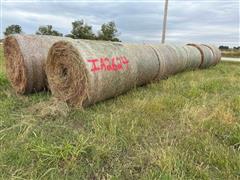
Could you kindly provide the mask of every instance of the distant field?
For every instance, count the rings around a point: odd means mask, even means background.
[[[161,82],[134,89],[126,94],[100,103],[84,110],[69,108],[66,104],[58,102],[52,98],[50,93],[43,92],[25,96],[16,95],[11,88],[4,71],[0,71],[0,179],[117,179],[240,179],[240,65],[236,63],[221,63],[211,69],[186,72],[179,74]],[[0,64],[4,63],[1,49]]]
[[[222,51],[222,56],[225,57],[233,57],[240,58],[240,50],[232,50],[230,51]]]

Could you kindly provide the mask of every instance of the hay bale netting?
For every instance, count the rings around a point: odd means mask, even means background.
[[[47,57],[48,51],[53,44],[54,43],[60,40],[69,39],[69,38],[58,37],[54,36],[32,35],[12,35],[5,38],[4,43],[4,53],[6,61],[6,68],[8,77],[13,87],[17,93],[24,94],[42,90],[47,88],[47,80],[45,72],[44,65]]]
[[[187,44],[188,46],[192,46],[197,48],[200,52],[202,56],[202,61],[199,67],[200,68],[207,68],[211,66],[215,65],[215,60],[213,52],[208,46],[195,44]]]
[[[202,61],[202,57],[201,53],[196,47],[192,46],[190,46],[184,45],[183,47],[185,50],[187,54],[187,61],[185,69],[187,70],[191,70],[199,68],[200,65]]]
[[[50,48],[47,61],[46,71],[51,91],[58,99],[63,100],[74,106],[86,106],[118,95],[134,87],[148,83],[157,76],[159,69],[159,60],[154,50],[150,46],[144,45],[136,45],[101,41],[75,40],[76,41],[60,41],[56,43]]]
[[[165,45],[159,44],[161,45],[154,45],[152,46],[156,52],[160,60],[160,68],[159,73],[157,78],[159,79],[163,79],[169,76],[177,73],[182,71],[186,69],[187,60],[188,60],[187,54],[183,46],[179,46],[170,44],[163,44]]]

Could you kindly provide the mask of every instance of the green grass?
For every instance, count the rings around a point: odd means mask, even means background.
[[[5,179],[143,179],[240,179],[240,64],[235,63],[222,63],[210,69],[185,72],[169,78],[168,80],[138,88],[116,98],[99,103],[84,110],[69,108],[66,104],[58,102],[52,98],[50,93],[38,93],[26,96],[16,95],[10,86],[4,71],[0,71],[0,178]],[[0,63],[4,63],[2,55]]]

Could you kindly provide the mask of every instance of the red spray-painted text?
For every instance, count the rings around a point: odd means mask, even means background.
[[[107,57],[102,58],[86,60],[90,63],[92,63],[92,66],[91,71],[95,73],[95,72],[102,71],[116,71],[127,70],[128,68],[128,63],[129,63],[128,59],[124,56],[120,56],[118,57],[107,58]]]

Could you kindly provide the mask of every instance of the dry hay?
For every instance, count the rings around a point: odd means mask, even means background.
[[[42,119],[46,119],[45,118],[60,116],[67,117],[67,116],[70,111],[70,110],[67,104],[66,103],[55,98],[51,98],[50,100],[46,101],[42,101],[38,103],[37,103],[33,106],[26,108],[25,111],[33,115]]]
[[[54,42],[61,40],[66,38],[51,36],[25,35],[12,35],[5,38],[4,43],[4,53],[6,61],[6,68],[8,77],[12,85],[16,92],[21,94],[25,94],[42,90],[47,89],[47,80],[44,66],[47,56],[48,51]]]
[[[201,45],[189,45],[185,46],[169,45],[139,45],[119,43],[99,41],[79,40],[69,40],[67,41],[60,41],[53,44],[49,51],[46,66],[46,71],[51,91],[59,99],[64,101],[73,106],[87,106],[95,103],[121,94],[136,86],[147,84],[154,80],[158,80],[188,69],[195,69],[199,67],[206,68],[212,65],[216,62],[216,57],[213,56],[213,52],[209,47]]]
[[[216,62],[216,58],[214,59],[212,50],[206,46],[200,45],[177,46],[175,45],[138,45],[112,42],[81,40],[70,40],[66,41],[59,41],[53,44],[49,51],[46,66],[46,71],[50,88],[54,96],[74,106],[87,106],[106,99],[114,97],[125,92],[134,87],[146,84],[152,81],[162,79],[166,77],[188,69],[195,69],[199,67],[204,68],[211,66]]]
[[[5,40],[4,47],[4,53],[7,60],[6,63],[7,74],[10,81],[12,85],[17,92],[22,93],[26,91],[27,85],[27,76],[26,67],[24,63],[23,56],[21,53],[21,52],[20,48],[16,39],[11,37],[7,37]]]
[[[216,46],[212,45],[207,45],[203,44],[205,45],[193,44],[188,44],[188,46],[192,46],[198,49],[200,52],[202,56],[202,58],[201,62],[199,66],[199,68],[207,68],[211,66],[213,66],[220,62],[221,58],[221,53],[220,51]]]
[[[135,86],[139,86],[150,82],[158,75],[159,69],[159,60],[155,52],[150,46],[118,43],[100,41],[76,40],[72,40],[70,41],[59,41],[53,45],[49,52],[46,66],[46,70],[50,88],[53,94],[58,98],[69,103],[70,105],[81,106],[85,106],[119,95]],[[95,67],[93,62],[94,60],[96,62]]]
[[[158,79],[164,79],[169,76],[183,71],[187,69],[186,68],[188,63],[188,55],[186,51],[184,46],[169,44],[161,44],[157,45],[151,45],[151,46],[156,52],[158,56],[160,64],[159,71],[158,75],[157,76]]]
[[[202,58],[201,51],[200,51],[196,48],[192,46],[188,46],[186,45],[182,47],[185,49],[187,56],[187,62],[185,68],[186,70],[190,70],[194,69],[192,70],[199,68],[200,65],[202,61]]]
[[[74,104],[82,106],[83,102],[87,99],[88,95],[88,83],[87,72],[86,68],[82,62],[82,59],[77,50],[72,44],[67,42],[62,41],[54,44],[51,48],[49,52],[46,70],[48,78],[52,92],[56,97],[73,105]]]
[[[207,47],[212,51],[214,59],[213,60],[213,65],[214,65],[218,64],[221,60],[221,51],[214,45],[208,45],[204,44],[202,45]]]

